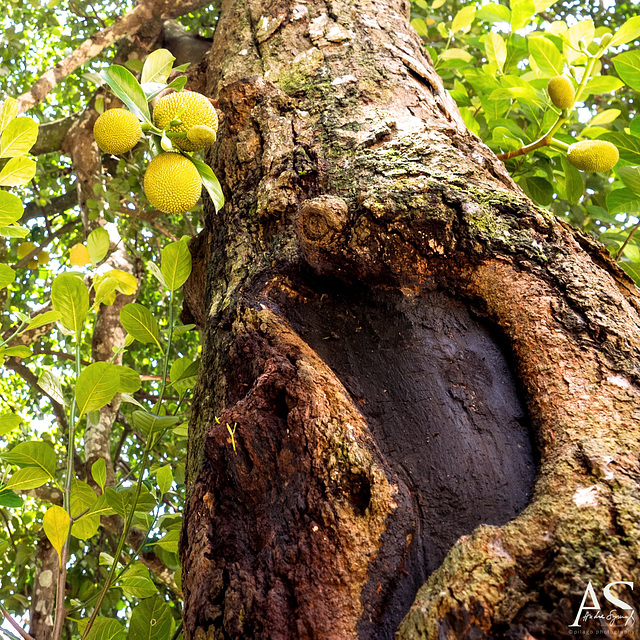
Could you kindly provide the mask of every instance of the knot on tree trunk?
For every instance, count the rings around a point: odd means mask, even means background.
[[[344,199],[329,195],[323,195],[303,202],[298,211],[295,226],[302,253],[309,264],[320,271],[326,271],[326,264],[331,255],[338,252],[341,238],[347,226],[348,220],[348,206]]]

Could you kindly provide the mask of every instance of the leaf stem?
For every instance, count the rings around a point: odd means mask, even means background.
[[[0,610],[5,618],[9,623],[20,635],[25,640],[36,640],[23,629],[20,626],[6,608],[0,603]]]
[[[60,640],[66,612],[65,603],[65,593],[67,566],[72,523],[70,522],[69,530],[60,557],[60,564],[57,581],[56,596],[55,622],[52,636],[52,640]],[[63,506],[71,519],[71,504],[70,500],[72,483],[74,476],[75,436],[77,403],[75,397],[72,402],[69,426],[66,473],[63,495]],[[75,342],[75,374],[77,382],[80,375],[81,365],[81,333],[77,331]]]
[[[141,492],[149,457],[155,439],[151,430],[148,436],[142,458],[142,467],[137,481],[135,494],[129,510],[126,515],[124,526],[108,576],[106,581],[82,636],[82,640],[86,638],[99,612],[102,603],[114,579],[119,559],[123,549],[127,535],[131,527]],[[173,291],[171,291],[169,305],[169,334],[166,352],[164,354],[163,376],[160,393],[153,414],[158,415],[166,388],[169,356],[171,349],[174,319],[173,300]]]

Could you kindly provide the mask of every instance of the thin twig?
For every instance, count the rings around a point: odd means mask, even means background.
[[[5,618],[24,639],[25,640],[35,640],[32,636],[27,633],[16,621],[2,604],[0,604],[0,610]]]
[[[640,222],[638,222],[632,229],[619,250],[616,255],[615,262],[618,263],[621,258],[623,254],[624,250],[629,243],[640,226]]]

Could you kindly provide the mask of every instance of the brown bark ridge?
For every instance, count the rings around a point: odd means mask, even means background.
[[[53,612],[55,599],[56,583],[59,567],[59,558],[57,552],[44,535],[37,541],[36,562],[36,569],[34,577],[29,620],[29,634],[38,640],[51,640],[53,627]]]
[[[222,183],[228,201],[220,213],[209,212],[204,232],[192,245],[194,272],[185,289],[186,313],[204,329],[203,359],[190,428],[187,501],[182,539],[185,638],[372,639],[546,639],[567,637],[589,580],[600,595],[609,581],[639,581],[640,445],[640,321],[636,288],[600,246],[527,200],[489,149],[467,130],[408,23],[408,3],[397,0],[357,2],[224,0],[211,54],[197,70],[201,91],[218,100],[223,116],[219,140],[208,159]],[[637,606],[638,590],[615,593]],[[592,620],[581,627],[595,632],[608,623]]]

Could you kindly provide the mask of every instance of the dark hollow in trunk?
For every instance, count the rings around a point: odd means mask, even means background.
[[[282,292],[281,309],[295,330],[335,373],[365,417],[384,459],[409,489],[413,504],[414,532],[403,569],[373,620],[364,618],[358,626],[359,638],[390,640],[412,603],[418,589],[443,560],[447,552],[461,535],[469,534],[481,523],[501,526],[516,516],[526,505],[533,488],[535,469],[531,443],[512,373],[501,350],[486,327],[473,317],[465,306],[446,295],[436,292],[409,298],[393,292],[358,291],[340,286],[337,282],[317,279],[313,287],[296,287],[302,294],[288,300]],[[385,569],[384,556],[373,563],[363,598],[365,608]],[[360,490],[362,510],[368,506],[367,487]]]

